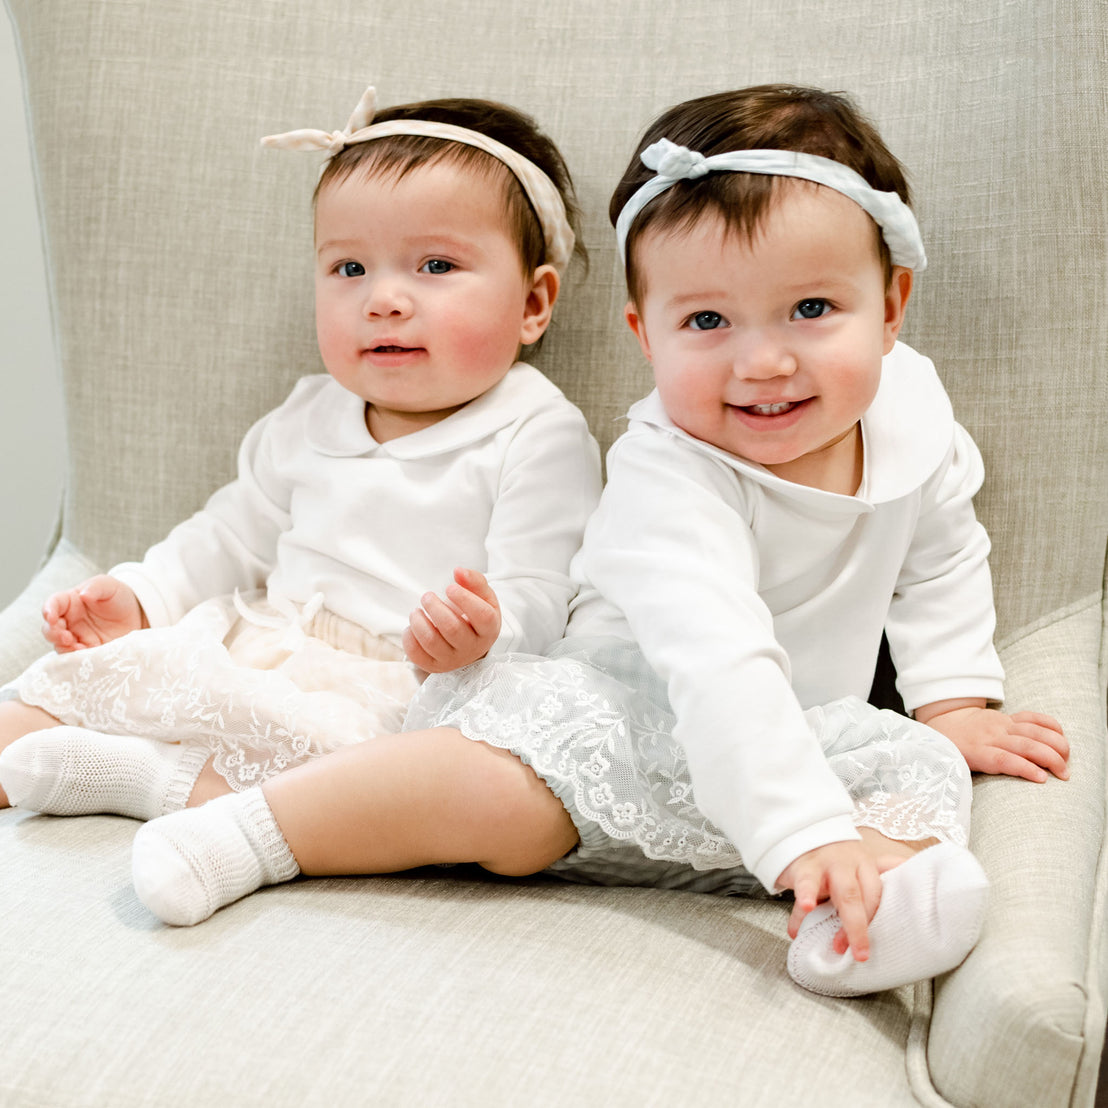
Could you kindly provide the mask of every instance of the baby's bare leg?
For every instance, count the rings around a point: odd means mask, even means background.
[[[136,891],[143,902],[168,923],[193,924],[261,886],[287,880],[299,873],[318,875],[387,873],[435,863],[476,863],[494,872],[519,876],[543,869],[577,844],[577,832],[562,805],[533,772],[514,755],[465,738],[457,731],[444,728],[379,738],[331,753],[272,778],[264,785],[150,822],[135,837],[133,873]]]
[[[861,826],[857,828],[863,843],[870,852],[879,870],[883,872],[908,859],[918,852],[940,842],[936,838],[914,841],[895,840],[887,837],[873,828]]]
[[[566,853],[577,841],[576,831],[563,806],[531,769],[509,752],[467,739],[451,728],[387,736],[340,749],[271,778],[261,788],[302,873],[315,876],[391,872],[428,864],[472,861],[503,875],[519,875],[538,871]],[[189,798],[188,807],[197,807],[233,790],[208,761]]]
[[[577,832],[563,806],[534,772],[511,753],[469,740],[453,729],[443,728],[385,737],[342,749],[266,781],[262,790],[302,872],[311,875],[382,873],[439,863],[477,863],[495,873],[514,875],[536,873],[568,852],[577,842]]]
[[[42,709],[16,700],[0,702],[0,752],[18,739],[32,732],[60,725],[60,721]],[[9,806],[8,798],[0,787],[0,808]]]
[[[60,721],[42,709],[16,700],[0,701],[0,749],[4,748],[17,739],[30,732],[60,725]]]
[[[229,794],[233,791],[225,778],[214,769],[213,763],[210,758],[203,767],[192,789],[187,802],[187,807],[198,807],[217,797]]]

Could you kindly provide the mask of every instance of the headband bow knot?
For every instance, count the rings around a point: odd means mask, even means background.
[[[641,160],[647,167],[655,170],[659,177],[675,180],[682,179],[695,179],[707,174],[709,170],[706,159],[703,154],[678,145],[663,137],[642,152]]]
[[[510,147],[480,132],[451,124],[415,119],[402,119],[373,123],[377,103],[375,88],[371,85],[364,93],[343,130],[330,132],[314,129],[302,129],[261,138],[262,147],[296,151],[326,151],[330,159],[349,146],[387,136],[402,135],[424,136],[457,142],[483,150],[504,164],[518,180],[539,221],[546,249],[546,261],[562,274],[572,257],[575,236],[568,219],[564,201],[556,185],[539,166]]]
[[[295,130],[279,135],[265,136],[261,141],[263,147],[297,151],[323,150],[327,152],[329,157],[334,157],[346,147],[359,141],[358,135],[372,124],[376,106],[376,89],[371,86],[366,90],[343,130],[328,132],[311,128]]]

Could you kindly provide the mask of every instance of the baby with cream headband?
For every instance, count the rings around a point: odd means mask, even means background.
[[[241,446],[237,478],[142,558],[49,599],[43,615],[55,651],[15,682],[18,699],[0,703],[0,800],[58,816],[110,811],[146,821],[217,796],[245,797],[247,822],[258,810],[258,785],[302,763],[400,729],[409,699],[428,672],[460,668],[491,652],[543,649],[562,635],[574,589],[568,570],[600,488],[599,454],[582,414],[542,373],[517,358],[545,332],[575,243],[573,189],[561,155],[528,117],[503,105],[477,100],[432,101],[392,108],[374,123],[375,93],[369,88],[342,132],[300,131],[264,139],[266,147],[326,153],[315,201],[315,299],[317,339],[326,374],[303,376],[285,402],[254,425]],[[138,863],[138,882],[164,888],[164,866]],[[422,773],[449,781],[457,766],[439,758]]]

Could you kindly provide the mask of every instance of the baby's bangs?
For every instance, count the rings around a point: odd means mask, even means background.
[[[545,241],[539,220],[521,184],[508,167],[494,156],[476,147],[442,138],[416,135],[399,135],[384,137],[345,148],[326,165],[313,195],[313,205],[317,202],[322,190],[331,184],[338,184],[358,174],[367,180],[380,179],[399,181],[414,171],[435,164],[454,165],[461,170],[481,175],[494,185],[499,184],[505,207],[506,224],[518,250],[524,275],[531,273],[545,261]]]
[[[705,218],[718,217],[726,235],[733,235],[739,242],[749,245],[756,241],[764,222],[789,191],[800,188],[817,190],[825,186],[801,179],[743,172],[712,173],[696,180],[678,182],[654,199],[633,223],[628,238],[628,285],[632,300],[639,304],[647,284],[634,255],[637,244],[647,232],[682,234],[689,231]],[[873,223],[875,241],[887,284],[891,277],[889,253],[878,226]]]
[[[366,179],[381,178],[401,179],[418,168],[438,163],[451,164],[480,173],[492,179],[499,176],[514,181],[514,176],[498,159],[478,148],[436,137],[400,135],[390,136],[346,147],[325,166],[313,198],[317,199],[322,189],[332,182],[339,183],[360,172]]]
[[[764,175],[744,173],[714,173],[695,180],[677,182],[649,203],[634,221],[628,235],[626,271],[630,296],[635,303],[641,303],[646,283],[637,260],[637,245],[647,233],[678,234],[688,232],[705,218],[717,218],[722,222],[725,233],[734,235],[742,242],[753,243],[763,222],[776,200],[780,179]]]

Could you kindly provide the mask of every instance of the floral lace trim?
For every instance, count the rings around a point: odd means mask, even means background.
[[[472,738],[513,752],[530,764],[564,802],[615,840],[634,842],[647,858],[686,864],[702,871],[743,865],[738,849],[697,808],[683,750],[672,738],[673,716],[644,697],[608,697],[602,690],[608,680],[590,666],[566,659],[514,661],[491,661],[425,683],[408,715],[406,730],[448,723]],[[965,846],[968,830],[969,774],[959,754],[943,736],[911,720],[849,698],[808,714],[830,764],[855,802],[855,823],[876,829],[887,837],[907,841],[935,838]]]

